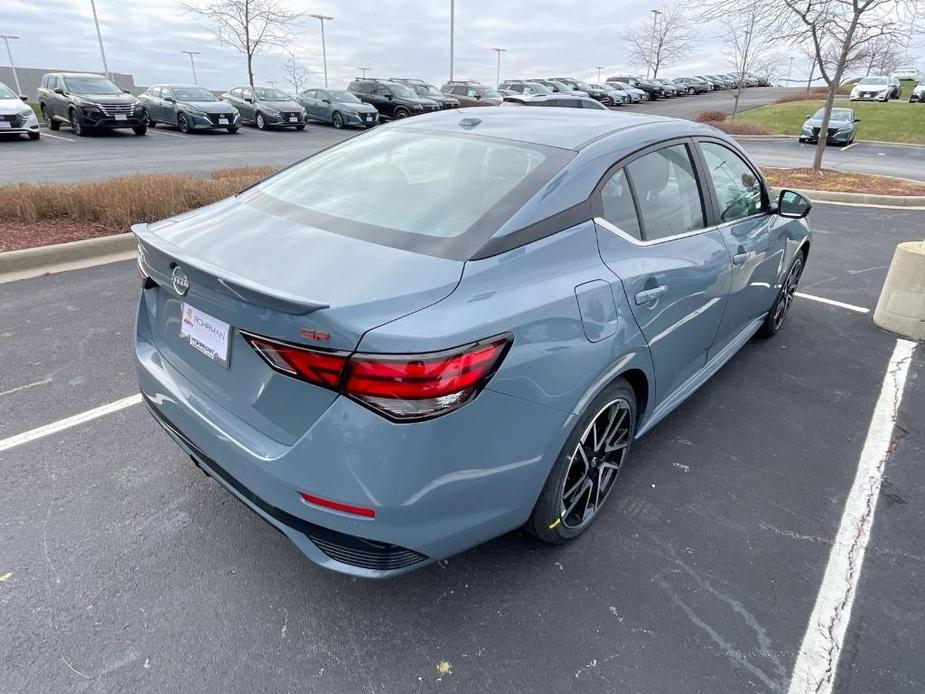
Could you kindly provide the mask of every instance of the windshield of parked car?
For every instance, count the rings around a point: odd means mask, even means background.
[[[574,84],[579,90],[587,91],[591,89],[591,86],[587,82],[579,81],[575,81]]]
[[[361,100],[351,93],[347,91],[341,91],[333,90],[329,92],[333,101],[341,103],[361,103]]]
[[[494,98],[500,98],[500,93],[496,89],[489,87],[480,87],[476,90],[479,95],[485,97]]]
[[[554,89],[562,92],[566,92],[571,91],[571,88],[562,82],[552,81],[545,83],[551,85]]]
[[[264,181],[240,196],[245,203],[252,202],[262,209],[330,231],[383,244],[447,256],[447,250],[468,244],[460,238],[472,230],[490,234],[575,154],[570,151],[472,135],[448,134],[385,128],[333,147]]]
[[[4,84],[0,82],[0,99],[17,99],[18,97],[15,93]]]
[[[174,95],[178,101],[183,101],[206,102],[218,100],[212,92],[204,88],[194,87],[172,87]]]
[[[258,99],[264,101],[290,101],[291,99],[288,95],[280,90],[272,88],[255,88],[255,93]]]
[[[414,88],[418,95],[425,96],[443,96],[443,94],[432,85],[414,85]]]
[[[551,94],[552,90],[542,84],[535,82],[525,82],[524,84],[534,90],[535,93],[540,94]]]
[[[888,78],[884,77],[866,77],[860,80],[859,85],[887,85],[889,82]]]
[[[853,120],[853,113],[851,109],[838,108],[834,108],[831,113],[830,120],[833,121],[842,121]],[[819,109],[812,118],[822,120],[824,113],[824,109]]]
[[[101,94],[108,95],[121,94],[122,90],[108,79],[101,77],[65,77],[64,80],[67,90],[76,94]]]

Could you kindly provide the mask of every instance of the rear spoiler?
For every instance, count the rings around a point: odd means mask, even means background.
[[[145,249],[153,249],[175,260],[183,265],[211,275],[228,291],[240,299],[249,303],[293,315],[304,315],[319,310],[329,308],[329,304],[318,302],[273,289],[234,274],[212,264],[205,260],[186,256],[183,250],[167,241],[150,230],[147,223],[132,225],[131,230],[139,243],[138,263],[141,270],[159,284],[170,283],[169,276],[144,263]]]

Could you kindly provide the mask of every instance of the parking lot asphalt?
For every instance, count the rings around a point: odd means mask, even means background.
[[[1,452],[0,596],[5,644],[0,651],[0,681],[13,692],[299,691],[304,692],[508,691],[673,692],[786,692],[896,338],[872,326],[869,314],[800,298],[783,331],[771,341],[754,340],[680,408],[639,442],[603,516],[581,540],[560,548],[544,547],[517,531],[440,564],[385,582],[367,582],[320,570],[215,483],[202,475],[138,405]],[[136,393],[130,345],[138,281],[132,262],[113,264],[1,285],[0,439]],[[919,692],[925,687],[925,602],[921,583],[924,486],[921,475],[925,429],[925,349],[916,351],[899,415],[901,432],[887,470],[836,685],[838,693]],[[810,219],[818,231],[800,291],[873,309],[895,242],[922,236],[917,213],[818,204]]]
[[[302,132],[287,130],[264,132],[251,127],[243,127],[234,135],[219,131],[184,135],[174,128],[159,126],[143,137],[136,136],[129,130],[106,131],[82,138],[78,137],[66,126],[55,133],[43,128],[41,141],[33,142],[21,136],[0,135],[0,154],[17,182],[73,182],[144,173],[205,172],[221,168],[265,165],[281,168],[360,132],[356,130],[337,130],[326,124],[313,122]],[[705,109],[731,111],[733,99],[730,91],[706,94],[621,107],[616,111],[636,111],[677,117],[692,118]],[[743,92],[742,108],[770,102],[788,90],[773,88],[754,88]]]
[[[871,143],[859,141],[846,147],[832,146],[826,148],[823,164],[825,168],[850,172],[903,177],[925,181],[925,147]],[[774,167],[808,167],[812,165],[816,145],[801,143],[794,138],[741,139],[740,144],[759,164]]]

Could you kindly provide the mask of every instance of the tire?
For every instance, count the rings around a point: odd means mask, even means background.
[[[300,124],[295,126],[295,130],[298,131],[304,131],[306,126],[304,125],[306,124]]]
[[[767,338],[773,337],[781,328],[789,312],[799,280],[805,266],[805,251],[801,250],[794,259],[784,278],[779,292],[764,322],[759,330],[761,336]]]
[[[598,516],[614,487],[620,471],[628,458],[635,430],[637,414],[635,392],[625,379],[619,378],[605,388],[587,407],[567,440],[553,466],[525,527],[532,535],[549,544],[562,544],[582,534]],[[593,499],[593,509],[589,509],[588,504]],[[599,437],[599,445],[595,447],[595,439]],[[617,447],[606,452],[611,445]]]
[[[262,113],[257,113],[255,120],[256,127],[260,130],[268,130],[269,127]]]
[[[403,119],[409,117],[409,112],[405,109],[400,107],[395,110],[394,115],[395,120]]]
[[[191,129],[190,128],[188,119],[185,114],[179,114],[177,120],[178,129],[184,134],[189,134]]]
[[[157,124],[155,120],[149,115],[151,114],[147,114],[145,120],[147,127],[151,128],[155,128]]]
[[[35,141],[39,140],[41,136],[39,132],[30,132],[29,131],[28,136],[31,141]]]
[[[50,130],[54,131],[58,131],[60,128],[60,122],[49,116],[45,105],[41,104],[40,108],[43,118],[47,124]]]
[[[332,115],[332,126],[337,129],[341,129],[345,126],[343,116],[339,112],[335,111]]]
[[[69,112],[70,123],[73,131],[78,137],[84,137],[88,135],[88,128],[84,125],[81,118],[73,108]]]
[[[147,125],[141,125],[139,126],[134,126],[132,129],[136,136],[145,136],[147,132]]]
[[[236,126],[231,126],[226,129],[229,134],[233,134],[237,133],[239,128]]]
[[[687,91],[688,95],[695,95],[695,90],[693,87],[689,87]]]

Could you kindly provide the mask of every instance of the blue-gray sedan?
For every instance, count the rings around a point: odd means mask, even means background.
[[[457,553],[522,525],[548,543],[564,543],[588,530],[615,489],[634,442],[685,400],[755,335],[772,336],[783,326],[810,250],[809,201],[792,191],[773,197],[759,170],[731,138],[700,123],[649,116],[552,107],[532,110],[480,108],[438,112],[374,129],[300,162],[230,199],[158,223],[135,225],[143,281],[134,346],[141,392],[151,412],[193,462],[322,566],[359,576],[380,577],[401,573]]]
[[[154,85],[139,96],[140,101],[144,104],[147,114],[147,125],[154,128],[158,123],[176,126],[183,133],[202,130],[223,129],[231,133],[236,133],[240,125],[240,117],[238,111],[231,105],[219,99],[209,90],[198,86],[178,85]]]
[[[376,107],[362,101],[350,92],[342,90],[324,89],[307,89],[298,94],[294,100],[305,109],[307,118],[324,121],[339,129],[346,127],[359,127],[368,128],[379,124],[379,113]]]

